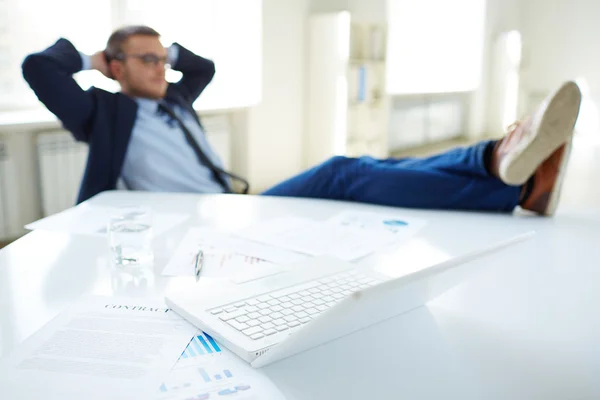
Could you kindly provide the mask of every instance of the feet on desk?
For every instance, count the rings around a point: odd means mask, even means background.
[[[578,116],[581,100],[581,93],[575,82],[567,82],[541,104],[533,115],[524,121],[513,124],[508,134],[496,144],[492,154],[490,171],[508,185],[516,186],[524,185],[520,204],[522,208],[544,215],[552,215],[556,208],[569,155],[574,126]]]
[[[538,167],[535,173],[524,189],[525,193],[520,205],[523,209],[532,211],[542,215],[553,215],[557,207],[561,189],[572,143],[572,139],[569,142],[560,146],[555,152]]]

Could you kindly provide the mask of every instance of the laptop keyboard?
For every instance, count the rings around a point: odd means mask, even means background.
[[[382,280],[354,270],[333,275],[259,296],[208,310],[208,312],[216,316],[251,339],[255,340],[302,326],[326,310],[354,292],[382,282]]]

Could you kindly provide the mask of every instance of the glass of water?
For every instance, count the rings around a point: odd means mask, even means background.
[[[114,264],[119,267],[128,266],[134,266],[151,265],[153,261],[154,257],[151,244],[152,240],[152,216],[150,208],[141,206],[123,206],[115,208],[109,217],[108,225],[107,229],[109,246]]]

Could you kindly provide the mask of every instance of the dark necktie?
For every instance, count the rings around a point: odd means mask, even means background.
[[[201,164],[209,168],[216,182],[220,184],[226,193],[231,193],[233,192],[228,182],[224,177],[228,177],[241,182],[244,186],[242,193],[247,194],[249,190],[249,183],[244,179],[238,176],[224,170],[215,165],[203,151],[189,130],[182,121],[176,114],[169,104],[163,101],[158,103],[159,110],[163,111],[171,118],[178,123],[185,136],[187,142],[192,148]]]

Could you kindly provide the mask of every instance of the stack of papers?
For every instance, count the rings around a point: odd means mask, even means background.
[[[173,367],[182,351],[196,331],[194,327],[159,301],[146,301],[142,303],[125,299],[89,297],[61,314],[35,334],[0,364],[0,393],[7,399],[110,399],[115,400],[148,399],[155,395],[156,388]]]
[[[224,397],[233,397],[241,399],[279,399],[284,398],[262,371],[254,369],[222,347],[209,336],[198,330],[159,301],[93,297],[88,297],[50,322],[0,363],[0,392],[4,398],[14,400],[24,399],[69,400],[90,399],[107,400],[142,400],[212,399]]]
[[[194,276],[194,267],[197,253],[203,251],[204,261],[200,277],[215,278],[226,278],[238,284],[268,276],[285,271],[284,265],[298,264],[314,256],[328,255],[347,261],[351,261],[361,258],[387,246],[398,244],[410,238],[426,225],[426,220],[369,212],[344,211],[325,221],[320,221],[295,217],[284,217],[256,224],[233,235],[208,228],[193,228],[189,230],[162,273],[167,276]]]

